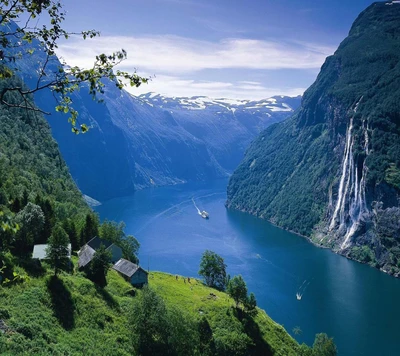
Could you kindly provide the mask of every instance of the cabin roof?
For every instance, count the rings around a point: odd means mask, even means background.
[[[36,244],[38,245],[34,245],[32,256],[33,259],[37,259],[41,260],[46,259],[46,250],[48,246],[48,244]],[[71,244],[68,244],[68,258],[71,258]]]
[[[78,253],[79,259],[78,264],[78,268],[82,268],[86,266],[93,258],[94,255],[96,251],[88,245],[84,245],[80,251]]]
[[[86,244],[96,251],[100,248],[101,245],[104,245],[105,249],[109,248],[113,243],[109,241],[96,236],[97,237],[94,237]]]
[[[112,268],[124,275],[130,278],[140,269],[146,273],[146,274],[149,273],[139,266],[125,259],[120,259],[120,260],[116,262],[114,266]]]

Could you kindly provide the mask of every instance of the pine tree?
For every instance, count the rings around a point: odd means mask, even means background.
[[[54,275],[58,274],[59,270],[68,267],[69,261],[69,251],[68,246],[70,241],[69,240],[68,235],[62,227],[59,224],[54,227],[52,234],[49,239],[48,244],[46,251],[46,258],[51,266],[54,268]]]
[[[94,282],[101,287],[105,287],[107,284],[106,276],[108,271],[110,267],[111,259],[111,252],[105,249],[104,245],[101,245],[99,249],[96,252],[90,264],[89,274],[89,278]]]

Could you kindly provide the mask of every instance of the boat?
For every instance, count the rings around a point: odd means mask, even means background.
[[[207,213],[204,209],[200,214],[202,218],[207,219],[209,219],[209,216],[208,211]]]
[[[296,296],[297,300],[301,300],[302,296],[300,293],[296,293]]]

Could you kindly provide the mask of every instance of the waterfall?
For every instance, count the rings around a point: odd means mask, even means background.
[[[347,174],[348,176],[349,165],[348,163],[351,155],[352,139],[353,117],[350,119],[350,123],[346,133],[346,143],[344,157],[342,167],[342,172],[339,187],[338,194],[338,198],[334,212],[330,223],[329,230],[331,230],[335,227],[336,223],[337,216],[341,208],[343,199],[344,191],[344,185]],[[346,191],[348,185],[346,183]]]
[[[366,195],[365,190],[366,182],[365,178],[368,170],[364,160],[360,175],[358,165],[355,161],[353,153],[354,142],[353,129],[353,122],[354,116],[352,116],[346,133],[346,142],[338,192],[338,196],[334,211],[329,226],[329,232],[335,229],[341,231],[345,230],[344,239],[341,245],[341,250],[347,247],[350,239],[357,230],[363,214],[368,211],[366,200]],[[364,131],[364,150],[367,156],[369,153],[368,146],[369,142],[368,137],[368,125],[365,125],[365,119],[362,127]],[[362,99],[362,97],[355,106],[354,113],[356,113],[359,104]]]

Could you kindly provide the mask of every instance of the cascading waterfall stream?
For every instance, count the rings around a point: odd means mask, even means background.
[[[367,173],[367,169],[364,159],[361,175],[359,173],[358,165],[354,158],[353,151],[354,144],[353,129],[353,116],[350,120],[349,126],[346,133],[346,143],[342,167],[342,172],[339,185],[337,202],[329,226],[329,232],[336,228],[340,231],[346,230],[343,242],[341,245],[341,250],[347,247],[350,239],[358,229],[361,218],[364,213],[368,211],[366,204],[365,183],[365,178]],[[365,127],[365,120],[363,121],[364,137],[364,151],[368,156],[368,125]],[[354,110],[355,114],[362,97],[357,103]],[[337,227],[339,221],[339,226]]]
[[[334,212],[330,223],[329,230],[331,230],[335,227],[336,223],[337,216],[341,208],[344,195],[344,185],[346,177],[348,174],[348,168],[349,157],[351,156],[352,136],[353,120],[352,116],[346,135],[346,140],[345,153],[342,168],[342,173],[339,186],[338,194],[338,198]],[[346,185],[346,191],[347,189],[347,183]]]

